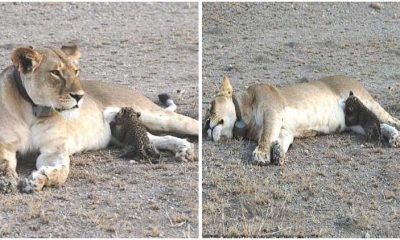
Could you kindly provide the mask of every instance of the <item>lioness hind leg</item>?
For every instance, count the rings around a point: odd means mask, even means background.
[[[381,132],[382,136],[388,140],[389,144],[390,147],[399,148],[400,146],[400,134],[398,130],[394,127],[391,126],[387,124],[382,124],[380,125],[381,129]]]
[[[8,151],[4,146],[0,144],[0,194],[7,193],[15,192],[17,189],[17,182],[18,176],[16,172],[16,153],[14,152]]]
[[[384,108],[380,106],[380,104],[373,99],[369,99],[371,100],[363,101],[363,102],[367,107],[369,109],[376,115],[381,123],[386,123],[391,125],[400,130],[400,120],[390,115]]]
[[[176,158],[181,161],[193,161],[197,159],[197,158],[194,153],[194,145],[186,140],[187,139],[183,139],[167,135],[165,136],[157,136],[150,134],[152,133],[147,133],[151,144],[157,149],[160,150],[166,150],[170,151],[174,153]]]
[[[56,153],[51,154],[47,153],[43,153],[39,155],[36,165],[37,170],[32,173],[28,178],[21,180],[19,184],[19,188],[22,192],[29,193],[41,191],[45,186],[59,187],[63,185],[68,177],[69,171],[69,166],[70,162],[68,154]]]
[[[173,134],[179,134],[197,136],[199,132],[199,125],[198,121],[189,117],[173,112],[169,112],[164,110],[156,111],[150,111],[142,110],[140,119],[146,127],[152,131],[161,132],[167,132]]]
[[[167,132],[173,134],[179,134],[197,136],[199,132],[199,124],[197,120],[177,113],[168,111],[163,109],[159,110],[134,109],[137,111],[141,112],[140,119],[145,126],[152,131],[161,132]],[[114,119],[116,115],[121,109],[120,107],[108,107],[103,111],[103,115],[105,119],[110,124]]]

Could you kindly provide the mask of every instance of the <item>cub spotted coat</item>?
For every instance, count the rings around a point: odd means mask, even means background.
[[[345,122],[346,126],[361,126],[365,133],[366,138],[366,142],[375,141],[381,141],[381,131],[380,122],[377,116],[362,103],[359,98],[354,95],[351,90],[349,96],[345,103]]]
[[[114,120],[115,126],[111,128],[116,130],[114,135],[117,139],[115,140],[120,142],[120,144],[117,144],[124,147],[124,152],[120,157],[136,157],[148,159],[150,157],[160,157],[159,152],[155,148],[150,142],[146,129],[143,124],[139,118],[141,114],[133,109],[129,107],[123,107],[120,111],[116,116]]]

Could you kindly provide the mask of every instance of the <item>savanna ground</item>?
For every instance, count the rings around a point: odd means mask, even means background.
[[[75,41],[81,46],[82,58],[80,62],[81,79],[119,83],[141,91],[157,103],[157,93],[164,92],[171,94],[178,106],[178,112],[198,119],[198,7],[196,3],[0,3],[1,14],[0,65],[3,69],[11,63],[10,56],[12,49],[20,45],[45,46],[58,47],[66,41]],[[194,237],[198,235],[198,162],[186,163],[177,162],[171,154],[163,154],[160,164],[134,163],[117,158],[119,150],[110,148],[105,150],[88,152],[71,156],[71,173],[64,187],[59,189],[47,188],[42,192],[34,194],[20,194],[0,195],[0,237]],[[35,167],[35,160],[19,159],[17,171],[20,177],[26,177]],[[195,144],[197,150],[197,139],[191,139]]]
[[[247,141],[229,140],[214,143],[203,137],[203,236],[308,237],[400,237],[400,163],[399,150],[382,147],[364,147],[364,137],[349,133],[339,135],[320,136],[304,139],[296,139],[288,153],[285,165],[260,167],[249,165],[248,161],[257,143]],[[343,74],[356,78],[365,86],[385,109],[395,116],[400,117],[400,75],[398,70],[400,65],[400,3],[384,3],[382,9],[374,9],[365,3],[203,3],[203,117],[209,105],[210,99],[218,92],[224,74],[229,75],[235,91],[258,82],[280,85],[286,85],[315,80],[328,75]]]

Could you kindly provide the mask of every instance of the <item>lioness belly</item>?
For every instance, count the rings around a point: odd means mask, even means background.
[[[344,114],[343,110],[340,106],[338,100],[330,99],[332,100],[326,100],[317,104],[309,104],[305,107],[299,108],[288,107],[284,108],[283,127],[291,131],[294,137],[304,137],[313,136],[319,134],[327,134],[331,133],[338,132],[345,130],[345,125]]]

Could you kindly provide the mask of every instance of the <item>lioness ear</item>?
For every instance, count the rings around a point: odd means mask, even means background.
[[[72,42],[69,42],[65,44],[61,47],[61,49],[67,56],[69,60],[78,65],[81,54],[79,48],[76,44]]]
[[[43,58],[41,54],[33,50],[31,46],[27,48],[23,47],[24,48],[18,48],[13,51],[11,57],[11,59],[15,67],[17,67],[21,72],[25,74],[33,71],[38,67],[41,62]]]
[[[228,96],[232,96],[233,89],[230,83],[229,79],[225,74],[223,81],[219,94],[219,95]]]
[[[350,90],[349,96],[353,96],[355,94],[351,91]]]

